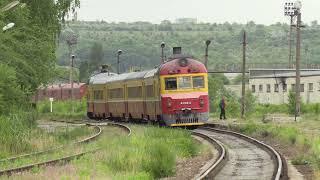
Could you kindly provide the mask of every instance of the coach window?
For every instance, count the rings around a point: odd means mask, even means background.
[[[153,85],[149,85],[145,86],[146,97],[154,97],[154,90]]]
[[[193,88],[204,88],[204,77],[202,76],[195,76],[197,77],[193,77]]]
[[[177,90],[177,79],[175,78],[165,78],[165,89],[168,90]]]
[[[191,77],[186,76],[184,77],[179,77],[178,80],[178,85],[179,89],[188,89],[192,88],[191,79]]]
[[[123,88],[118,88],[114,89],[111,89],[107,92],[110,92],[108,93],[108,97],[111,99],[118,99],[123,98]]]
[[[138,87],[128,87],[128,98],[141,98],[142,96],[142,87],[140,86]]]
[[[103,91],[99,90],[98,91],[94,91],[94,100],[103,100]]]

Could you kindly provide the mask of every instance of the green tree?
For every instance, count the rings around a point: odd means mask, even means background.
[[[89,77],[89,63],[86,61],[84,61],[80,63],[79,72],[80,73],[79,76],[79,81],[82,82],[87,82]]]
[[[294,115],[295,115],[296,111],[296,97],[295,92],[294,92],[290,90],[288,97],[288,105],[287,103],[289,114]],[[305,111],[305,107],[303,102],[302,101],[301,97],[300,99],[300,108],[301,110],[299,111],[303,112]]]
[[[23,95],[23,93],[19,87],[18,81],[16,75],[15,70],[12,68],[0,63],[0,113],[1,115],[5,115],[9,114],[14,107],[24,102],[25,98]]]
[[[45,0],[41,1],[35,0],[21,0],[20,2],[25,4],[25,6],[21,8],[19,7],[6,12],[0,12],[0,26],[2,27],[9,21],[15,22],[15,27],[4,34],[5,33],[0,33],[0,66],[5,66],[11,71],[4,71],[10,76],[13,83],[9,83],[15,96],[7,96],[13,99],[3,98],[3,103],[15,103],[19,105],[24,104],[26,99],[21,100],[20,97],[31,96],[34,91],[41,85],[45,85],[51,80],[54,75],[56,57],[55,56],[57,35],[60,31],[61,24],[67,12],[79,6],[79,0]],[[0,3],[0,8],[12,1],[6,0],[2,0]],[[22,101],[20,103],[18,99]],[[3,94],[7,92],[2,92]]]
[[[89,62],[90,66],[90,70],[91,72],[95,70],[100,69],[98,68],[102,65],[103,61],[104,52],[103,51],[103,45],[100,43],[96,42],[96,44],[95,42],[91,48],[90,55],[90,60]]]

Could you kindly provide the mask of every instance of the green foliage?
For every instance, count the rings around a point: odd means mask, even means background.
[[[58,142],[63,143],[68,142],[72,142],[70,141],[75,140],[75,137],[83,137],[90,134],[91,132],[91,130],[87,127],[77,127],[73,128],[67,127],[62,130],[56,131],[58,132],[49,133],[50,135],[52,134]]]
[[[54,101],[53,104],[53,113],[50,113],[50,102],[48,101],[43,101],[38,103],[37,105],[37,109],[40,114],[40,116],[44,117],[48,117],[54,119],[61,118],[65,119],[74,118],[81,118],[85,117],[86,113],[86,109],[87,107],[85,98],[80,101]],[[72,106],[74,106],[74,111],[73,113]]]
[[[294,115],[295,115],[296,109],[296,104],[295,93],[292,91],[290,91],[288,97],[288,108],[289,114]]]
[[[76,161],[77,169],[87,177],[92,177],[92,175],[102,174],[104,177],[112,175],[115,176],[110,179],[158,179],[174,175],[176,164],[176,158],[184,158],[196,156],[200,151],[200,146],[192,138],[190,132],[180,129],[173,129],[153,127],[132,127],[133,133],[131,137],[122,136],[117,134],[113,134],[117,131],[105,131],[103,136],[110,135],[99,141],[102,148],[102,151],[95,155],[88,155]]]
[[[248,115],[256,112],[256,108],[257,104],[256,104],[257,102],[255,96],[250,92],[252,91],[246,91],[245,98],[245,113]]]
[[[25,6],[20,6],[5,12],[0,11],[0,27],[4,26],[9,22],[14,22],[15,26],[5,32],[0,32],[0,116],[0,157],[9,154],[15,154],[27,151],[32,148],[29,140],[35,137],[31,137],[31,131],[34,127],[35,116],[30,107],[30,98],[33,92],[41,85],[47,84],[52,78],[55,68],[55,53],[57,40],[56,37],[60,30],[61,23],[68,12],[79,6],[79,0],[48,0],[44,1],[32,0],[21,0],[20,2],[25,4]],[[8,4],[12,0],[0,0],[0,8]]]
[[[242,59],[241,44],[241,35],[244,28],[248,34],[248,63],[264,63],[267,65],[274,63],[287,63],[287,57],[286,52],[288,48],[288,36],[289,25],[279,23],[267,26],[256,24],[252,22],[247,24],[228,23],[218,24],[214,23],[184,24],[177,24],[167,21],[162,22],[160,25],[147,22],[125,23],[113,23],[96,21],[98,22],[70,22],[70,26],[79,33],[81,38],[77,47],[76,53],[82,61],[91,61],[90,57],[91,47],[96,43],[101,43],[103,46],[104,57],[103,58],[103,64],[115,64],[116,60],[115,54],[117,49],[122,49],[125,53],[121,56],[123,66],[127,69],[131,66],[137,66],[142,65],[147,69],[159,64],[161,52],[160,44],[162,41],[166,42],[165,55],[168,57],[172,55],[172,46],[182,46],[184,53],[192,55],[203,61],[205,45],[204,41],[209,39],[214,41],[214,45],[209,47],[209,67],[220,66],[231,63],[240,64]],[[319,49],[320,26],[308,26],[303,31],[302,37],[304,42],[315,49]],[[65,60],[68,53],[65,43],[61,41],[57,52],[60,64],[68,64]],[[311,63],[319,63],[320,54],[317,50],[307,53]]]
[[[242,75],[240,75],[236,76],[232,81],[232,84],[237,85],[243,84],[242,83]],[[245,83],[248,84],[249,84],[249,75],[245,75]]]
[[[218,105],[222,96],[227,94],[227,90],[224,87],[224,83],[227,82],[225,76],[217,74],[213,75],[208,77],[209,83],[208,81],[209,89],[210,105],[210,109],[212,112],[216,112],[218,107],[219,107]]]
[[[0,125],[1,123],[0,130],[0,158],[5,157],[9,154],[15,154],[22,153],[22,152],[30,150],[32,148],[29,142],[29,138],[31,138],[31,130],[34,126],[35,122],[35,117],[33,113],[16,112],[14,115],[6,116],[0,116]]]
[[[16,108],[19,104],[24,99],[23,94],[23,93],[19,87],[18,81],[14,69],[3,64],[0,64],[0,114],[5,115],[3,114],[8,114],[10,113],[12,109]]]

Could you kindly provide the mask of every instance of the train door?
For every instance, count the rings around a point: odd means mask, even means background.
[[[125,111],[123,115],[123,118],[128,119],[129,115],[128,108],[128,90],[126,82],[125,81],[123,85],[124,91],[124,99],[123,97],[124,101],[123,101],[124,103]]]
[[[105,85],[103,90],[104,90],[103,94],[104,92],[104,107],[105,105],[104,109],[104,113],[103,114],[104,118],[108,118],[109,117],[108,102],[108,101],[107,86]]]
[[[147,111],[147,104],[146,100],[147,102],[146,93],[147,93],[146,90],[146,83],[144,82],[142,82],[142,99],[143,103],[142,101],[143,105],[143,109],[142,111],[145,119],[146,118],[147,118],[149,113]]]

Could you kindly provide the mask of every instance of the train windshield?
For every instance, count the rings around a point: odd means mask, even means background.
[[[193,77],[193,88],[204,88],[204,77],[202,76],[197,76]]]
[[[186,76],[184,77],[178,77],[178,85],[179,89],[188,89],[192,88],[191,77]]]
[[[195,77],[187,76],[184,76],[180,77],[175,77],[165,78],[165,90],[171,90],[186,89],[199,88],[203,88],[205,87],[205,83],[204,76],[193,76]]]
[[[165,89],[168,90],[177,90],[177,80],[174,76],[174,78],[166,78],[165,81]]]

